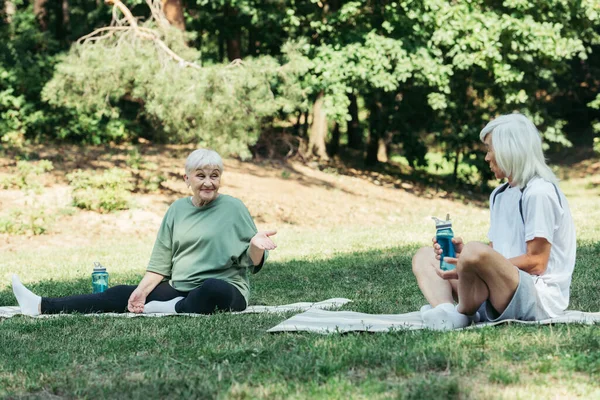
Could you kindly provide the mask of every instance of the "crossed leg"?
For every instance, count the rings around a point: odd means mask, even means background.
[[[459,276],[458,283],[458,296],[459,304],[456,311],[465,314],[473,314],[485,300],[489,300],[494,309],[500,314],[504,311],[509,304],[519,284],[519,270],[510,261],[489,246],[479,242],[470,242],[465,245],[458,261],[457,270]]]
[[[484,301],[489,300],[498,313],[502,313],[510,302],[519,284],[519,273],[517,268],[507,259],[487,245],[477,242],[470,242],[464,246],[463,250],[458,260],[457,268],[458,280],[445,280],[436,273],[439,263],[432,248],[424,247],[417,251],[412,261],[412,269],[422,293],[434,309],[423,312],[423,320],[434,329],[448,329],[466,326],[476,317],[475,313]],[[458,300],[458,305],[454,309],[453,300]]]

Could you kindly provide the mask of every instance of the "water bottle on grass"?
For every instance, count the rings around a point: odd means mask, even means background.
[[[446,220],[441,220],[435,217],[431,218],[435,220],[436,226],[436,240],[441,247],[443,252],[440,256],[440,269],[444,271],[452,270],[456,268],[456,266],[452,264],[448,263],[444,261],[444,257],[455,257],[456,255],[454,245],[452,242],[452,238],[454,237],[452,229],[452,224],[449,217],[449,214],[447,214]]]
[[[109,283],[109,276],[107,271],[105,267],[98,262],[93,262],[94,267],[92,275],[92,293],[101,293],[105,291],[108,287]]]

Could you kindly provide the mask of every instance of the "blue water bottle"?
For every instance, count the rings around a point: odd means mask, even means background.
[[[105,267],[98,262],[93,262],[94,267],[92,275],[92,293],[101,293],[105,291],[108,287],[109,281],[109,275]]]
[[[441,247],[443,252],[440,257],[440,269],[444,271],[452,270],[456,268],[456,266],[452,264],[448,263],[444,261],[444,257],[455,257],[456,255],[454,245],[452,242],[452,238],[454,237],[452,229],[452,224],[449,217],[449,214],[447,214],[446,220],[441,220],[435,217],[431,217],[435,220],[436,226],[436,239],[438,243]]]

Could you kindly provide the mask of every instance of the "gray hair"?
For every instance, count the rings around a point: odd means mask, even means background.
[[[534,177],[538,177],[553,183],[557,183],[558,179],[546,163],[543,153],[541,137],[535,125],[524,114],[515,113],[500,116],[488,123],[480,132],[480,138],[482,143],[488,134],[493,133],[491,142],[498,167],[505,173],[507,177],[511,177],[513,183],[522,188]]]
[[[218,153],[213,150],[207,149],[198,149],[194,151],[187,157],[185,165],[185,171],[188,175],[196,170],[205,168],[210,166],[217,167],[222,174],[223,170],[223,162],[221,157]]]

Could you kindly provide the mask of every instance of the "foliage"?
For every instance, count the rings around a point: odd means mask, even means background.
[[[236,154],[243,158],[250,157],[248,146],[256,142],[267,119],[274,117],[279,105],[271,90],[269,81],[276,78],[278,65],[276,61],[267,57],[256,60],[248,60],[241,65],[205,67],[201,69],[183,68],[175,62],[162,61],[153,43],[136,40],[130,31],[117,37],[113,41],[87,42],[75,46],[58,67],[53,79],[48,83],[43,92],[43,97],[52,104],[70,107],[77,111],[112,118],[122,116],[124,104],[135,105],[138,118],[161,128],[158,132],[146,132],[146,138],[172,142],[194,142],[201,146],[214,148],[225,154]],[[173,46],[189,59],[196,59],[198,53],[178,42],[180,46]],[[126,131],[122,130],[123,138],[127,140]],[[130,47],[123,44],[131,41]]]
[[[158,192],[160,190],[162,183],[168,179],[164,175],[158,174],[154,171],[144,171],[139,174],[139,179],[136,186],[141,192],[148,193]]]
[[[42,208],[29,205],[24,206],[26,207],[15,209],[10,209],[6,215],[0,215],[0,233],[12,235],[41,235],[46,233],[50,230],[51,226],[54,221],[54,217]]]
[[[412,167],[425,166],[427,149],[444,152],[446,159],[455,165],[454,179],[473,182],[476,175],[462,175],[457,167],[463,159],[486,181],[488,175],[477,134],[484,123],[499,114],[518,111],[530,116],[540,129],[549,152],[576,144],[592,146],[592,121],[600,118],[600,111],[586,107],[598,94],[599,50],[600,1],[537,0],[492,2],[484,0],[321,1],[307,0],[257,2],[252,0],[182,1],[186,32],[163,26],[153,18],[144,0],[126,2],[143,28],[152,29],[176,53],[201,68],[187,68],[167,57],[153,42],[137,36],[130,30],[79,42],[75,39],[109,23],[110,8],[81,0],[68,1],[69,19],[49,5],[47,27],[37,21],[30,2],[15,0],[16,12],[10,19],[0,13],[0,34],[9,39],[0,43],[0,143],[6,147],[17,147],[46,138],[86,143],[133,142],[142,137],[154,141],[195,143],[246,159],[261,135],[278,141],[274,135],[305,135],[314,100],[322,93],[330,127],[336,123],[342,135],[351,133],[344,125],[353,119],[355,131],[368,130],[367,157],[372,160],[378,143],[383,143],[387,151],[401,153]],[[229,66],[225,61],[236,53],[244,61]],[[357,99],[361,109],[353,115],[351,99]]]
[[[33,12],[33,2],[26,2],[22,0],[11,1],[16,10],[9,23],[5,23],[0,12],[0,35],[3,39],[0,43],[0,146],[21,148],[27,141],[45,138],[58,139],[78,137],[83,142],[89,133],[93,133],[94,128],[111,129],[111,124],[99,120],[93,115],[75,114],[60,107],[53,107],[42,100],[40,94],[45,84],[52,76],[54,67],[58,60],[57,56],[64,48],[67,41],[96,25],[107,23],[108,7],[93,5],[82,0],[69,1],[71,15],[77,19],[68,35],[64,29],[56,27],[57,19],[52,16],[49,27],[54,30],[41,29]]]
[[[288,11],[286,30],[297,36],[309,70],[299,79],[308,94],[324,91],[327,113],[331,119],[340,123],[350,118],[348,94],[353,93],[363,97],[369,116],[371,143],[380,139],[398,144],[411,165],[425,164],[426,143],[424,137],[433,134],[432,144],[457,165],[465,154],[475,154],[480,147],[478,133],[484,123],[498,114],[519,111],[530,116],[540,128],[549,149],[572,145],[565,135],[568,116],[558,104],[567,92],[561,85],[572,75],[572,66],[588,61],[594,44],[598,43],[599,2],[538,1],[532,2],[509,1],[501,3],[465,0],[452,2],[434,0],[430,1],[372,2],[332,2],[312,8],[301,2]],[[486,177],[488,173],[482,155],[467,160]],[[455,168],[454,177],[461,176]],[[578,86],[573,80],[569,85]]]
[[[11,24],[0,24],[0,35],[13,40],[0,40],[0,137],[3,145],[9,147],[18,147],[22,146],[26,136],[30,135],[46,118],[44,111],[37,108],[38,102],[36,101],[44,81],[51,72],[54,59],[35,50],[42,48],[51,53],[56,52],[57,42],[47,35],[42,34],[33,27],[35,21],[31,11],[23,13],[16,13]]]
[[[120,210],[128,209],[130,205],[131,190],[134,188],[130,181],[131,176],[129,172],[116,168],[112,168],[100,174],[94,171],[86,171],[78,170],[67,175],[68,182],[73,189],[73,205],[79,208],[104,213]]]
[[[146,161],[136,145],[127,153],[126,165],[131,168],[132,176],[134,181],[133,186],[134,190],[144,193],[150,193],[159,191],[161,187],[161,184],[167,180],[166,176],[158,171],[158,166],[154,163]]]
[[[593,148],[596,153],[600,154],[600,136],[596,136],[593,140]],[[600,95],[598,95],[595,100],[589,103],[588,104],[589,107],[595,109],[600,109]],[[596,135],[600,135],[600,122],[596,120],[594,122],[592,127]]]
[[[40,180],[46,172],[53,170],[53,165],[51,161],[47,160],[42,160],[35,162],[23,160],[17,162],[14,173],[0,181],[0,187],[5,189],[16,188],[26,191],[31,191],[36,193],[40,193],[42,188],[42,184]]]

